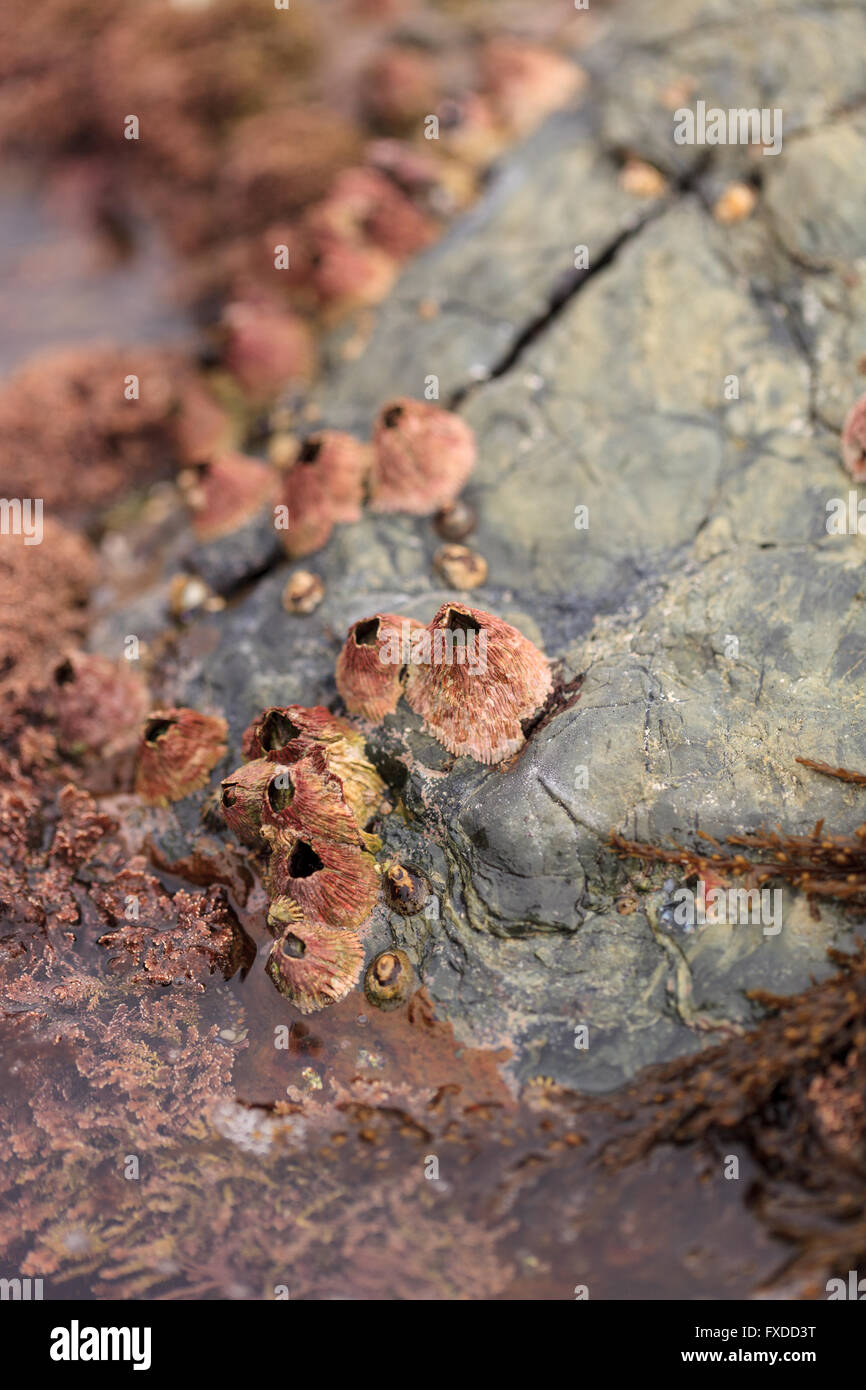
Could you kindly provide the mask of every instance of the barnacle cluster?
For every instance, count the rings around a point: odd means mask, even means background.
[[[287,553],[294,559],[308,554],[326,544],[335,524],[359,520],[366,499],[374,511],[429,515],[453,505],[472,472],[477,454],[474,432],[458,415],[430,403],[401,397],[383,406],[374,425],[372,443],[366,446],[349,434],[328,428],[305,438],[284,476],[279,501],[288,509],[289,525],[280,532]]]
[[[359,978],[364,953],[358,931],[369,916],[379,894],[379,873],[372,852],[380,842],[366,829],[381,801],[385,786],[365,756],[363,735],[322,707],[287,706],[265,709],[243,734],[242,748],[246,762],[223,780],[219,797],[226,824],[240,841],[262,855],[269,901],[268,924],[276,939],[265,967],[275,986],[306,1014],[344,997]]]
[[[336,685],[349,711],[375,722],[395,711],[401,695],[424,720],[426,727],[451,753],[470,756],[486,764],[498,763],[519,751],[525,742],[523,725],[543,706],[553,686],[550,666],[544,655],[518,629],[486,612],[452,601],[443,604],[427,626],[395,614],[379,613],[352,624],[336,666]]]

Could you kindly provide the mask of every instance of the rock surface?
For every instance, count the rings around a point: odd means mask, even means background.
[[[315,405],[323,424],[365,433],[388,396],[422,394],[431,375],[478,433],[480,460],[466,493],[480,516],[471,544],[489,561],[489,580],[469,601],[507,619],[543,645],[567,679],[584,676],[578,701],[535,733],[520,759],[506,771],[448,757],[405,706],[368,735],[370,751],[404,808],[383,823],[385,849],[423,868],[436,892],[424,915],[406,920],[380,910],[365,944],[370,956],[393,940],[407,949],[438,1011],[467,1045],[510,1045],[515,1079],[545,1075],[584,1091],[607,1091],[647,1064],[698,1049],[760,1014],[746,991],[796,992],[829,973],[825,948],[850,944],[854,928],[841,910],[824,907],[815,921],[802,898],[785,888],[782,931],[768,936],[759,925],[709,926],[688,933],[654,924],[665,872],[640,877],[637,911],[616,911],[635,871],[609,851],[610,830],[661,844],[773,825],[804,834],[820,818],[839,831],[863,821],[862,794],[799,767],[796,755],[866,769],[863,681],[866,634],[865,538],[827,534],[827,502],[850,491],[839,460],[838,427],[864,382],[858,364],[866,351],[866,123],[855,108],[866,89],[866,11],[857,7],[678,0],[651,8],[636,2],[607,8],[597,42],[579,56],[592,77],[579,110],[556,117],[499,167],[481,204],[405,273],[378,316],[363,356],[346,362],[336,333]],[[430,564],[439,541],[427,520],[365,516],[307,562],[326,582],[326,601],[307,619],[287,616],[279,599],[291,566],[280,562],[213,615],[183,631],[160,676],[171,699],[226,714],[232,738],[226,768],[238,761],[240,732],[263,705],[334,702],[333,664],[347,625],[376,610],[429,619],[444,598]],[[673,108],[697,102],[783,110],[782,153],[673,144]],[[669,178],[667,195],[635,199],[619,183],[625,153],[655,163]],[[732,226],[713,219],[714,199],[734,177],[759,186],[755,213]],[[148,595],[99,638],[107,648],[148,619]],[[178,810],[177,845],[197,832],[200,800]],[[246,573],[226,546],[227,589]],[[219,557],[209,556],[208,581],[219,589]],[[575,270],[577,246],[588,247],[589,269]],[[589,1027],[589,1049],[575,1046],[578,1026]]]

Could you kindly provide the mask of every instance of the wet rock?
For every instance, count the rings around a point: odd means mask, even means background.
[[[480,458],[465,494],[479,517],[472,539],[495,579],[473,593],[473,603],[517,626],[572,678],[585,674],[578,702],[537,729],[517,760],[494,770],[444,752],[405,705],[366,732],[369,752],[399,808],[377,826],[385,855],[417,866],[432,885],[426,910],[411,920],[378,908],[365,941],[367,959],[392,945],[405,949],[436,1010],[463,1043],[510,1046],[515,1078],[545,1075],[589,1092],[611,1089],[649,1063],[680,1056],[732,1035],[761,1015],[754,988],[794,994],[830,972],[825,948],[850,945],[855,929],[839,907],[823,907],[817,921],[795,891],[784,888],[782,930],[770,936],[759,923],[678,930],[665,913],[667,874],[615,856],[608,836],[690,844],[767,824],[806,834],[820,817],[837,830],[863,821],[862,793],[799,767],[798,755],[866,769],[861,663],[866,637],[861,536],[827,534],[827,501],[848,492],[836,435],[847,407],[862,390],[862,131],[856,120],[833,115],[862,88],[863,13],[842,8],[817,15],[789,6],[744,6],[742,25],[711,0],[682,0],[646,16],[645,6],[623,6],[586,63],[596,82],[580,113],[556,118],[502,163],[480,205],[401,277],[361,358],[337,365],[338,339],[315,402],[324,425],[366,433],[386,396],[421,395],[431,373],[477,433]],[[397,612],[427,623],[448,594],[434,587],[430,561],[439,541],[427,518],[369,516],[339,528],[315,559],[327,597],[302,621],[280,607],[289,566],[278,566],[207,623],[208,644],[190,626],[163,672],[162,699],[225,712],[235,761],[243,728],[266,705],[337,703],[333,665],[349,624],[372,612]],[[755,155],[741,148],[676,147],[660,89],[688,77],[694,100],[785,108],[783,153],[756,161],[764,185],[751,218],[729,227],[711,217],[718,188],[755,172]],[[626,151],[674,176],[669,197],[651,205],[629,199],[616,180]],[[199,808],[193,797],[175,816],[192,837]],[[588,246],[588,269],[576,271],[574,247]],[[633,913],[615,909],[625,891],[638,899]]]

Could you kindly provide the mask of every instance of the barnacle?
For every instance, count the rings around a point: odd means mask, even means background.
[[[266,970],[274,985],[303,1013],[314,1012],[345,997],[359,978],[363,957],[361,942],[354,931],[336,929],[320,921],[304,918],[293,902],[284,900],[275,907],[286,927],[269,952]]]
[[[458,499],[440,510],[434,518],[433,525],[438,535],[444,540],[450,542],[460,542],[466,539],[477,527],[477,517],[473,508],[464,499]]]
[[[427,245],[435,234],[435,226],[390,179],[376,169],[360,167],[343,171],[336,179],[327,197],[309,211],[305,219],[305,228],[315,245],[322,247],[350,244],[370,244],[399,263]]]
[[[450,588],[461,590],[466,590],[483,585],[487,579],[488,569],[487,563],[483,556],[467,547],[459,544],[448,544],[439,548],[434,557],[434,568]]]
[[[352,624],[337,661],[335,677],[337,688],[349,711],[375,723],[396,709],[402,690],[405,669],[409,661],[410,644],[413,631],[423,631],[423,626],[414,620],[387,613],[378,613]]]
[[[373,439],[374,455],[371,479],[371,503],[377,511],[401,511],[419,515],[431,514],[453,502],[465,484],[475,464],[476,448],[474,433],[460,417],[429,403],[399,397],[384,407],[376,422]]]
[[[288,897],[298,904],[306,915],[316,917],[336,927],[355,928],[361,925],[371,912],[379,893],[379,877],[374,858],[359,846],[358,841],[334,840],[305,831],[301,833],[285,832],[271,840],[272,850],[266,873],[266,884],[271,900],[269,923],[273,928],[279,925],[277,902]]]
[[[142,720],[147,713],[148,699],[146,688],[138,675],[101,655],[71,651],[55,669],[52,703],[56,713],[57,743],[60,750],[73,757],[82,758],[98,755],[104,760],[134,748]]]
[[[181,474],[180,481],[193,515],[193,526],[197,539],[207,542],[231,533],[253,519],[262,508],[274,500],[276,488],[276,476],[270,467],[258,460],[235,453],[226,453],[196,464]]]
[[[859,398],[850,409],[846,417],[842,431],[841,442],[842,457],[846,469],[855,482],[866,482],[866,395]]]
[[[335,524],[360,520],[363,502],[364,481],[368,470],[369,450],[351,435],[335,430],[324,430],[307,438],[300,447],[295,461],[283,478],[279,501],[288,508],[289,526],[280,533],[288,555],[297,557],[309,554],[324,545],[330,536]]]
[[[525,741],[521,721],[527,720],[543,704],[552,687],[551,669],[544,655],[514,627],[488,613],[451,602],[441,606],[426,632],[426,643],[414,642],[405,691],[407,702],[423,718],[429,731],[450,751],[459,755],[467,754],[484,763],[496,763],[520,749]]]
[[[315,358],[312,333],[307,324],[295,314],[266,303],[240,301],[228,305],[223,314],[222,329],[223,337],[222,362],[246,394],[253,398],[267,398],[293,382],[307,382],[314,372]]]
[[[205,715],[191,709],[171,707],[152,711],[146,722],[140,739],[135,782],[135,791],[149,804],[164,805],[182,798],[206,783],[210,773],[226,752],[227,723],[222,717]]]
[[[365,994],[369,1002],[386,1011],[394,1009],[407,999],[412,987],[413,975],[411,963],[406,953],[399,948],[392,948],[377,955],[369,966],[365,974],[364,985]]]
[[[525,134],[553,111],[567,104],[583,85],[585,75],[574,63],[552,50],[511,35],[497,35],[487,41],[482,51],[481,66],[484,88],[501,123],[511,134]]]
[[[314,749],[319,749],[325,757],[328,770],[339,778],[345,799],[359,827],[363,828],[377,811],[385,790],[384,783],[366,756],[364,737],[347,722],[322,707],[289,706],[267,708],[245,731],[242,742],[243,756],[248,759],[263,758],[288,764],[296,762]]]
[[[395,862],[388,866],[383,876],[383,886],[387,903],[392,909],[405,916],[411,916],[420,911],[429,896],[430,890],[428,880],[416,870]]]
[[[281,597],[282,607],[288,612],[294,615],[309,615],[318,607],[324,597],[325,587],[323,580],[318,575],[306,570],[300,569],[293,572],[286,584]]]
[[[317,842],[322,838],[334,845],[358,846],[360,842],[359,828],[351,809],[344,798],[342,786],[338,778],[329,772],[325,755],[320,748],[312,748],[306,755],[289,766],[265,762],[263,767],[270,768],[272,776],[265,782],[261,802],[261,833],[272,848],[289,838],[301,835]],[[259,768],[263,764],[250,764]]]
[[[258,848],[266,848],[268,843],[262,832],[262,812],[269,784],[280,771],[288,771],[273,763],[260,758],[238,768],[222,781],[220,789],[220,806],[226,825],[242,843]]]
[[[391,132],[404,132],[421,123],[426,113],[436,110],[439,94],[435,65],[424,51],[415,47],[392,45],[376,54],[361,75],[360,97],[365,114],[379,129]]]

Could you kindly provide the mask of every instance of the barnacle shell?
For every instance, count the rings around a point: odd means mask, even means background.
[[[484,763],[496,763],[518,750],[525,743],[521,724],[540,708],[553,686],[549,665],[543,654],[515,628],[490,614],[453,602],[442,605],[427,630],[431,640],[429,662],[415,661],[409,667],[405,691],[407,702],[424,720],[429,731],[452,753],[471,756]],[[469,640],[475,643],[474,661],[466,660]],[[466,646],[461,650],[461,633]]]
[[[222,781],[220,789],[220,807],[226,824],[241,842],[257,848],[265,848],[268,842],[262,833],[262,813],[269,785],[278,773],[287,769],[264,759],[257,759],[238,768]]]
[[[552,50],[511,35],[497,35],[486,42],[481,53],[481,69],[484,88],[502,125],[514,134],[526,134],[551,112],[567,104],[585,81],[583,71],[567,58]]]
[[[336,430],[323,430],[307,438],[301,446],[295,461],[283,478],[279,500],[289,510],[289,527],[280,533],[288,555],[298,557],[311,553],[326,543],[336,523],[349,523],[360,519],[363,502],[364,479],[368,470],[369,450],[352,436]]]
[[[175,707],[151,711],[140,738],[135,784],[135,791],[149,804],[162,805],[181,799],[207,782],[210,773],[226,752],[227,723],[222,717],[205,715],[191,709]]]
[[[328,196],[309,211],[305,219],[305,228],[320,245],[331,245],[349,242],[370,243],[397,261],[405,260],[430,242],[436,235],[435,226],[396,185],[392,179],[369,166],[343,170],[337,177]]]
[[[243,735],[242,750],[246,758],[263,758],[291,765],[317,747],[324,755],[329,771],[336,775],[342,784],[344,798],[352,811],[358,826],[363,828],[377,811],[385,790],[384,783],[366,756],[364,737],[347,722],[322,707],[289,706],[268,708],[250,725]]]
[[[196,464],[181,475],[181,482],[193,514],[193,524],[196,537],[203,542],[217,539],[238,529],[253,518],[267,504],[273,502],[276,491],[276,475],[270,467],[258,460],[235,453],[226,453]]]
[[[365,974],[364,983],[365,994],[370,1003],[385,1011],[393,1010],[406,1000],[411,992],[413,981],[413,973],[411,963],[406,953],[399,948],[392,948],[379,954],[370,964]]]
[[[132,672],[124,662],[117,664],[98,654],[70,652],[55,669],[52,699],[58,748],[64,753],[75,758],[98,755],[104,760],[134,748],[149,702],[146,688],[140,677]]]
[[[342,786],[338,778],[329,772],[323,752],[315,747],[310,752],[290,766],[265,762],[271,770],[271,777],[266,781],[261,802],[261,833],[272,847],[290,837],[302,837],[315,844],[324,839],[333,845],[359,846],[359,826],[343,795]]]
[[[350,628],[336,665],[336,680],[337,688],[349,711],[373,722],[379,722],[385,715],[395,711],[402,691],[404,669],[409,661],[408,643],[403,643],[404,634],[411,640],[412,631],[423,628],[419,622],[388,613],[378,613],[354,623]]]
[[[275,901],[289,897],[301,907],[305,915],[319,918],[335,927],[352,928],[360,926],[371,912],[379,893],[379,876],[374,859],[355,842],[335,841],[306,832],[302,834],[286,832],[273,840],[265,882],[272,901],[268,923],[275,925]]]
[[[383,408],[376,422],[373,439],[374,455],[371,483],[371,503],[377,511],[401,511],[419,515],[431,514],[453,502],[465,484],[475,464],[476,450],[474,433],[459,416],[431,404],[403,397],[396,399]]]
[[[270,304],[240,301],[228,305],[224,312],[222,326],[224,341],[222,359],[225,366],[248,395],[254,398],[267,398],[293,382],[306,382],[313,374],[315,358],[312,333],[308,325],[295,314]]]
[[[844,423],[841,439],[841,446],[843,461],[846,469],[855,482],[866,482],[866,395],[860,397],[850,409]]]
[[[275,942],[269,954],[265,969],[274,984],[302,1013],[314,1012],[345,997],[359,978],[363,957],[363,949],[355,931],[335,929],[321,922],[293,915],[294,904],[278,904],[278,910],[283,913],[287,928]]]
[[[383,886],[387,903],[394,910],[405,916],[410,916],[419,912],[429,897],[430,889],[427,879],[417,871],[399,863],[391,863],[386,870],[383,879]]]

